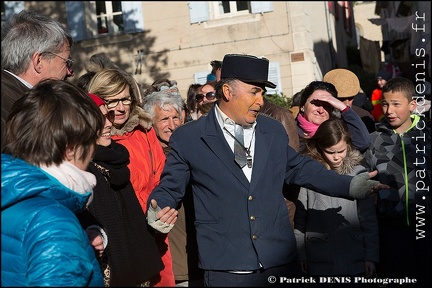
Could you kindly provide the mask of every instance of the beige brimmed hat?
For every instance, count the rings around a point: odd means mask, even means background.
[[[337,98],[347,98],[356,96],[360,90],[360,83],[358,77],[352,72],[346,69],[342,69],[338,68],[339,69],[334,69],[326,73],[323,78],[323,81],[334,85],[338,93]]]

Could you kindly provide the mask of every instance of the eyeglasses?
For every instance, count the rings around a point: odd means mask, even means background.
[[[216,92],[209,92],[204,95],[205,94],[197,94],[195,98],[197,102],[199,102],[203,101],[203,100],[205,96],[207,100],[214,100],[216,96],[215,93]]]
[[[114,123],[115,117],[115,111],[113,110],[109,110],[105,115],[104,113],[105,118],[109,120],[112,123]]]
[[[66,65],[67,69],[71,69],[73,64],[73,62],[75,61],[70,58],[65,58],[55,53],[51,52],[46,52],[52,54],[64,60]]]
[[[130,105],[132,103],[132,99],[130,98],[121,98],[123,99],[106,100],[105,101],[106,104],[108,108],[114,108],[120,103],[118,102],[122,102],[123,105]]]

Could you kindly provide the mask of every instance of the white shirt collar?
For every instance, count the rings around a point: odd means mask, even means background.
[[[8,73],[17,79],[27,87],[29,88],[33,88],[33,85],[32,85],[23,79],[18,76],[7,70],[2,70]]]
[[[217,104],[215,104],[215,109],[216,119],[221,128],[221,130],[227,129],[230,133],[234,134],[235,122],[231,119],[224,113],[222,112]],[[254,130],[257,123],[256,120],[252,125],[244,129],[244,139],[245,143],[249,143],[250,155],[254,158],[255,144]],[[249,168],[248,165],[245,165],[242,170],[249,182],[251,181],[252,168]],[[231,136],[223,132],[225,139],[231,148],[232,151],[234,151],[234,140]]]
[[[231,127],[232,127],[233,130],[236,123],[231,119],[219,108],[218,104],[215,104],[216,108],[215,110],[216,118],[222,130],[224,126]],[[244,129],[247,130],[253,130],[255,127],[257,123],[256,121],[250,126],[246,126],[248,127],[243,126]]]

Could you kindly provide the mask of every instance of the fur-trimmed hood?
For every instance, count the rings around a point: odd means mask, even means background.
[[[119,129],[113,126],[111,129],[111,135],[123,135],[128,132],[132,131],[139,125],[146,129],[150,129],[152,125],[152,120],[150,114],[146,112],[139,106],[135,106],[131,112],[129,118],[123,126]]]
[[[347,157],[343,158],[342,165],[335,169],[335,170],[338,174],[345,175],[351,174],[356,166],[360,165],[361,160],[363,159],[363,155],[357,150],[352,150],[348,153]]]

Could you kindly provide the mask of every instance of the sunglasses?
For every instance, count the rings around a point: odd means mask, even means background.
[[[64,60],[65,62],[65,64],[68,70],[70,70],[72,67],[74,60],[73,60],[70,58],[65,58],[55,53],[51,52],[47,52],[47,53],[52,54]]]
[[[354,100],[354,96],[352,97],[337,97],[338,100],[342,101],[342,102],[346,100],[350,101]]]
[[[208,100],[214,100],[216,96],[215,93],[216,92],[209,92],[204,95],[205,94],[197,94],[195,98],[197,102],[199,102],[203,101],[204,97]]]
[[[105,115],[104,113],[105,118],[112,123],[114,123],[115,117],[115,111],[113,110],[109,110]]]

